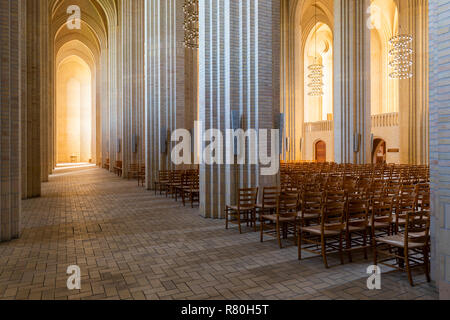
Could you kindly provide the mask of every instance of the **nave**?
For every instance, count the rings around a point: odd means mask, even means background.
[[[367,261],[356,253],[352,264],[340,265],[338,256],[333,255],[328,259],[333,268],[325,269],[320,257],[309,257],[306,252],[302,261],[297,261],[297,247],[290,245],[280,251],[275,240],[268,238],[261,244],[258,233],[244,227],[244,233],[240,234],[235,230],[225,230],[223,220],[203,219],[196,208],[184,207],[172,199],[149,192],[138,186],[135,180],[124,180],[102,169],[86,167],[57,171],[43,187],[42,197],[23,201],[23,233],[20,239],[0,244],[0,298],[7,299],[208,299],[436,299],[438,294],[434,285],[426,283],[421,270],[415,278],[415,287],[410,286],[405,273],[383,269],[382,280],[383,290],[367,290]],[[76,262],[81,268],[81,290],[67,291],[67,266]]]

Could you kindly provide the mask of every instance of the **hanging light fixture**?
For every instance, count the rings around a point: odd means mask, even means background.
[[[308,66],[309,73],[308,77],[310,81],[308,85],[310,89],[309,96],[323,96],[324,94],[323,89],[324,85],[323,80],[324,75],[323,71],[324,67],[322,64],[317,61],[317,30],[315,30],[314,37],[315,44],[314,53],[314,64]],[[316,10],[317,8],[316,3],[314,4],[315,10],[314,14],[315,18],[315,23],[314,27],[318,26],[317,25],[317,14]]]
[[[198,0],[185,0],[185,3],[183,7],[184,13],[184,29],[185,33],[184,38],[184,44],[186,48],[193,49],[198,49],[199,45],[199,7]]]
[[[392,37],[389,41],[391,48],[389,52],[390,61],[389,66],[393,71],[388,75],[392,79],[410,79],[413,75],[412,71],[413,61],[412,57],[413,51],[410,47],[413,40],[412,36],[408,34],[401,34],[401,27],[399,23],[399,34]],[[400,14],[400,5],[401,1],[399,1],[399,16]]]

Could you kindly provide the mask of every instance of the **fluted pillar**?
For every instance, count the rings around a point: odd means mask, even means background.
[[[39,45],[40,55],[39,67],[40,77],[40,117],[41,121],[40,128],[40,137],[41,179],[42,182],[47,182],[49,174],[51,173],[49,166],[50,161],[49,140],[49,136],[51,128],[50,125],[50,100],[51,98],[49,88],[49,80],[50,82],[49,73],[50,69],[49,40],[50,29],[49,26],[50,22],[48,6],[48,0],[41,0],[39,19],[40,31]]]
[[[370,138],[371,127],[370,114],[371,110],[370,103],[370,30],[365,26],[369,17],[367,8],[371,5],[369,0],[341,0],[334,2],[334,16],[335,20],[334,37],[334,145],[335,161],[339,163],[363,163],[370,162],[371,147]],[[357,144],[359,139],[359,148]]]
[[[413,65],[412,69],[413,77],[408,80],[400,80],[399,87],[400,92],[399,97],[400,141],[400,162],[412,164],[429,164],[429,95],[428,75],[429,77],[428,36],[428,0],[414,0],[402,1],[399,7],[399,0],[397,0],[397,5],[400,9],[400,33],[407,33],[413,36],[412,48],[413,50]]]
[[[0,40],[1,44],[0,49],[0,122],[1,139],[0,140],[0,153],[1,157],[0,164],[0,241],[6,241],[19,237],[20,233],[20,201],[21,197],[20,188],[21,183],[20,172],[21,161],[20,154],[21,149],[20,136],[21,115],[20,112],[20,86],[21,82],[20,65],[20,49],[21,45],[19,18],[23,2],[15,0],[0,0]]]
[[[200,0],[200,49],[199,53],[200,67],[200,117],[205,129],[219,129],[225,136],[225,131],[231,128],[231,111],[238,111],[241,115],[242,129],[275,129],[276,118],[280,111],[280,69],[280,0],[240,1],[222,0],[212,1]],[[235,195],[239,187],[262,186],[276,183],[277,176],[260,176],[260,165],[249,165],[248,160],[246,165],[214,164],[210,165],[203,163],[200,167],[200,211],[203,216],[211,218],[223,218],[225,205],[236,203]]]
[[[22,186],[24,198],[30,198],[40,196],[41,192],[41,171],[42,167],[41,158],[41,64],[41,45],[40,38],[41,40],[40,12],[42,3],[40,1],[26,0],[26,21],[27,25],[26,48],[26,82],[27,86],[26,93],[26,118],[23,122],[23,129],[22,134],[27,136],[22,142],[26,143],[26,171],[23,172],[26,176],[22,179],[26,184]]]
[[[143,0],[124,0],[122,3],[121,26],[122,70],[120,75],[122,84],[121,88],[122,102],[122,134],[121,138],[122,142],[123,178],[128,177],[129,164],[136,164],[140,163],[143,157],[142,141],[144,137],[144,130],[143,113],[145,96],[144,91],[144,35],[145,29],[141,27],[144,25],[145,8]]]
[[[189,129],[192,124],[188,123],[187,113],[192,112],[185,107],[185,63],[184,32],[183,27],[184,15],[183,10],[184,0],[169,0],[165,1],[149,0],[146,4],[147,23],[146,28],[147,53],[146,68],[146,106],[145,110],[146,132],[146,182],[149,189],[153,187],[153,182],[157,179],[159,170],[174,168],[171,158],[171,151],[174,143],[170,141],[171,134],[175,129],[182,128]]]

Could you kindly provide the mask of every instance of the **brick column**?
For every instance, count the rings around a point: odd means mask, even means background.
[[[0,0],[0,40],[1,44],[0,49],[0,113],[1,111],[0,126],[1,135],[0,144],[0,153],[1,157],[0,164],[0,241],[6,241],[19,237],[20,233],[20,200],[21,196],[20,189],[21,184],[20,179],[20,108],[20,49],[19,18],[22,2],[15,0]]]
[[[27,66],[26,79],[27,86],[26,107],[26,119],[24,119],[22,127],[22,134],[27,136],[22,142],[26,142],[26,171],[24,170],[26,185],[22,185],[23,191],[23,198],[29,198],[41,196],[41,113],[41,81],[40,34],[41,30],[40,23],[40,15],[41,1],[26,0],[26,21],[27,25],[26,48],[26,62]]]
[[[231,115],[233,110],[239,111],[242,116],[243,129],[275,129],[276,116],[280,111],[280,61],[280,0],[240,1],[223,0],[211,1],[200,0],[200,48],[199,52],[200,68],[199,76],[200,80],[200,119],[204,125],[204,129],[220,129],[224,135],[226,129],[231,129]],[[209,218],[223,218],[225,205],[236,203],[235,195],[239,187],[270,185],[276,184],[276,176],[260,176],[260,165],[210,165],[202,164],[200,168],[200,210],[202,215]]]
[[[184,17],[183,8],[184,0],[148,0],[146,4],[147,23],[146,28],[147,49],[146,72],[146,112],[145,116],[146,126],[146,178],[147,188],[152,188],[159,171],[175,167],[170,159],[172,147],[175,143],[170,142],[171,132],[178,128],[190,129],[191,124],[187,122],[186,114],[193,112],[185,107],[185,64],[184,31],[183,27]],[[166,148],[162,148],[165,143]]]
[[[450,61],[444,57],[450,55],[450,1],[445,1],[430,1],[429,21],[430,39],[429,47],[430,53],[430,147],[432,207],[432,241],[431,245],[432,253],[431,265],[432,269],[432,277],[439,287],[441,299],[450,299],[450,187],[449,183],[450,179],[450,108],[450,97],[449,93],[450,83]]]
[[[407,80],[400,80],[399,85],[399,109],[400,131],[400,162],[414,164],[429,164],[429,111],[428,107],[429,103],[429,88],[428,84],[429,68],[428,45],[429,45],[428,32],[428,0],[412,0],[408,1],[397,0],[397,6],[399,6],[399,1],[401,1],[400,10],[400,33],[407,33],[413,36],[412,48],[414,52],[413,55],[413,68],[412,66],[413,77]]]
[[[335,21],[334,36],[334,144],[335,161],[339,163],[363,163],[370,162],[371,148],[370,142],[371,122],[370,114],[371,110],[370,103],[370,31],[366,26],[366,22],[369,17],[367,8],[370,4],[370,0],[343,0],[334,2],[334,17]],[[354,147],[355,136],[360,136],[360,147],[356,153]]]

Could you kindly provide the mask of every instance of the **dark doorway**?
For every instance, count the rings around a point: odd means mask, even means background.
[[[326,162],[326,144],[324,141],[320,140],[315,145],[315,158],[317,162]]]

